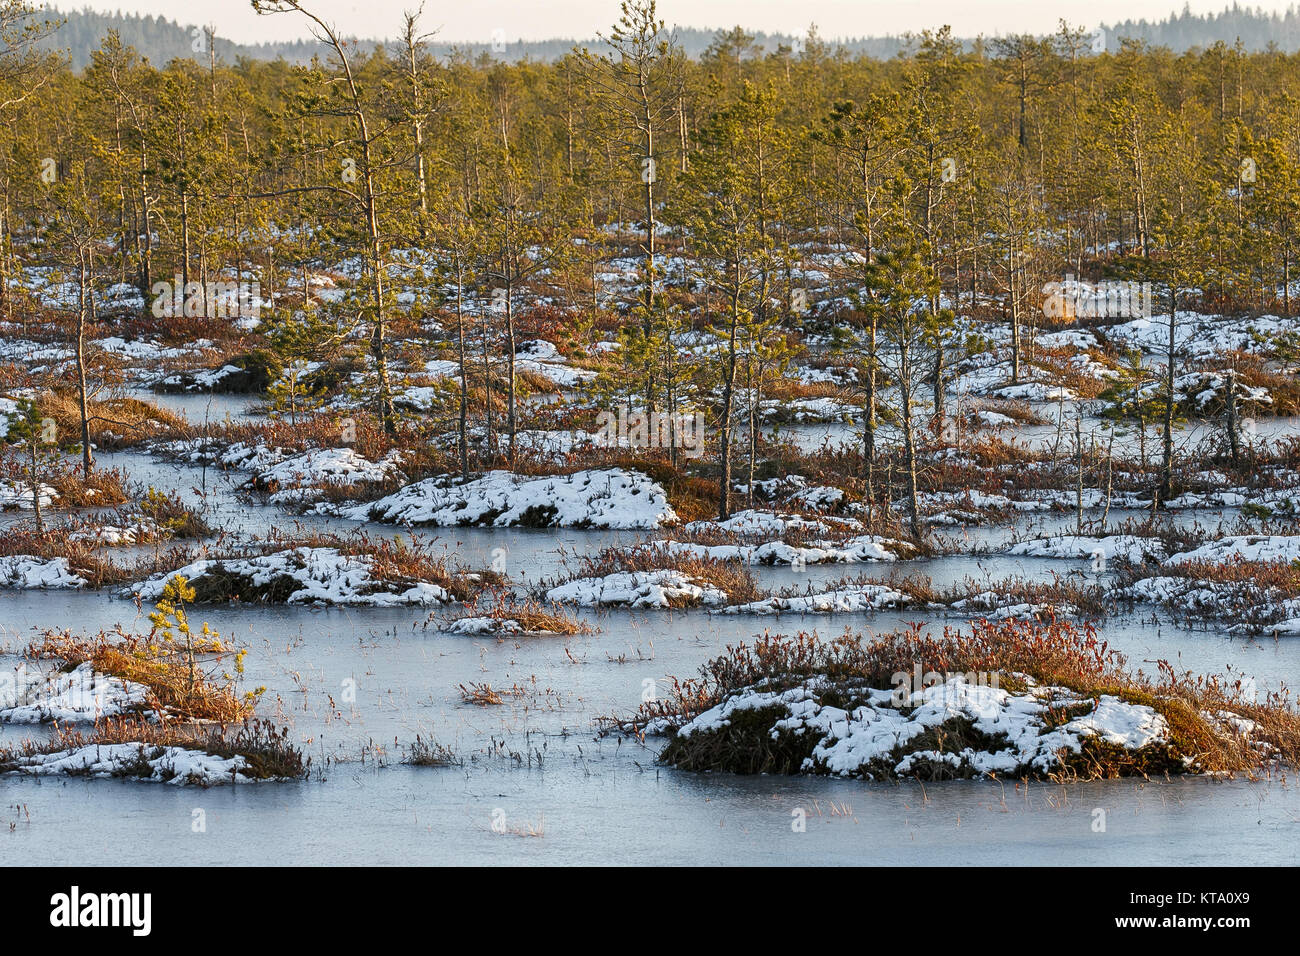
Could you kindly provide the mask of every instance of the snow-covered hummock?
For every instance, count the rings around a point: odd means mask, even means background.
[[[254,445],[238,442],[229,445],[202,438],[193,438],[153,443],[149,447],[152,452],[196,464],[214,465],[224,468],[261,472],[296,454],[293,450],[279,447],[272,448],[261,444]]]
[[[1077,397],[1073,391],[1061,385],[1041,380],[1048,374],[1045,370],[1034,367],[1021,367],[1022,381],[1011,384],[1012,363],[1004,355],[1009,354],[1005,348],[970,355],[954,368],[955,375],[950,378],[948,389],[956,395],[984,395],[1002,399],[1035,402],[1069,401]]]
[[[806,478],[799,475],[784,475],[753,482],[753,492],[770,501],[782,502],[801,511],[810,511],[827,513],[837,511],[846,504],[847,495],[843,489],[826,485],[809,485]],[[747,495],[752,491],[748,482],[738,482],[732,486],[738,494]]]
[[[88,582],[72,571],[66,558],[46,559],[28,555],[0,556],[0,588],[11,589],[72,589],[85,587]]]
[[[1018,601],[1011,596],[992,591],[985,591],[954,602],[950,605],[953,610],[972,614],[992,620],[1041,620],[1049,616],[1056,619],[1077,618],[1082,614],[1076,606],[1068,604],[1036,604]]]
[[[836,510],[845,502],[846,494],[842,489],[832,486],[818,485],[804,488],[791,495],[788,500],[791,505],[812,511],[827,512]]]
[[[427,411],[433,408],[439,400],[445,398],[446,391],[435,386],[423,385],[407,385],[393,394],[393,402],[395,406],[416,411]]]
[[[985,409],[977,411],[975,417],[979,424],[993,428],[1016,427],[1018,423],[1017,420],[1004,414]]]
[[[516,634],[524,633],[524,629],[518,621],[511,619],[505,619],[483,616],[485,617],[465,617],[450,622],[441,629],[449,633],[468,635]]]
[[[677,520],[662,487],[640,472],[618,469],[580,471],[569,475],[531,477],[498,470],[468,481],[447,474],[415,483],[373,503],[340,508],[323,503],[316,510],[353,519],[417,525],[489,525],[501,528],[514,525],[620,529],[654,529]]]
[[[773,722],[772,738],[783,732],[815,734],[818,741],[802,772],[849,776],[906,775],[919,765],[941,762],[950,765],[956,775],[990,775],[1015,776],[1046,773],[1060,768],[1060,751],[1079,752],[1082,739],[1093,737],[1132,750],[1169,741],[1169,728],[1164,718],[1149,706],[1131,704],[1109,695],[1101,696],[1090,713],[1053,729],[1047,729],[1047,710],[1088,702],[1064,688],[1033,688],[1027,693],[1013,694],[990,683],[972,683],[958,674],[943,682],[916,691],[867,689],[860,693],[866,702],[850,711],[819,702],[827,683],[817,677],[781,693],[748,687],[679,728],[679,736],[725,729],[736,712],[782,706],[788,715]],[[910,742],[928,730],[958,718],[969,720],[977,731],[998,739],[997,750],[964,749],[955,753],[908,749]],[[895,693],[901,696],[906,713],[895,704]]]
[[[257,778],[247,775],[248,761],[242,756],[223,758],[197,750],[175,747],[163,747],[140,743],[121,743],[108,745],[89,745],[66,750],[15,757],[6,769],[15,773],[38,776],[57,775],[89,776],[102,778],[120,776],[151,782],[159,782],[179,786],[189,785],[208,786],[223,784],[258,782]],[[140,776],[136,768],[142,756],[153,772],[147,776]]]
[[[155,520],[147,516],[138,516],[121,525],[111,524],[88,524],[69,533],[69,539],[75,541],[86,541],[105,546],[129,546],[150,538],[170,536],[170,531],[159,526]]]
[[[575,369],[567,366],[568,360],[560,354],[554,344],[546,340],[537,339],[523,342],[517,347],[515,364],[517,370],[534,372],[549,378],[559,386],[565,388],[572,388],[596,378],[596,373],[588,370]]]
[[[187,391],[210,391],[216,388],[228,377],[246,374],[245,370],[235,365],[227,364],[215,369],[203,369],[193,372],[182,373],[166,376],[156,383],[159,388],[180,389]]]
[[[847,530],[859,529],[863,525],[854,519],[815,517],[756,509],[737,511],[724,521],[706,520],[692,522],[685,527],[687,531],[693,533],[714,533],[718,532],[776,539],[793,532],[814,535],[830,535]]]
[[[57,671],[46,673],[30,670],[24,665],[0,676],[0,723],[92,722],[101,718],[143,712],[148,708],[149,689],[142,684],[94,672],[91,662],[85,662],[69,672]]]
[[[718,606],[726,603],[727,595],[723,591],[706,583],[698,583],[682,572],[670,569],[648,571],[618,572],[601,577],[579,578],[548,590],[546,596],[550,602],[575,604],[581,606],[621,606],[635,608],[658,608],[693,606]]]
[[[1271,633],[1276,635],[1300,633],[1300,599],[1285,597],[1279,589],[1261,587],[1253,581],[1215,581],[1175,575],[1162,575],[1142,578],[1123,590],[1122,597],[1130,600],[1155,604],[1198,617],[1223,622],[1228,633]]]
[[[1045,558],[1080,559],[1084,558],[1122,561],[1141,563],[1146,560],[1163,560],[1167,552],[1159,539],[1125,534],[1100,537],[1080,535],[1059,535],[1020,542],[1007,549],[1005,553],[1009,555]]]
[[[1168,559],[1170,564],[1196,562],[1225,563],[1235,561],[1270,563],[1300,560],[1300,536],[1270,535],[1235,535],[1221,538],[1203,545],[1193,550],[1175,554]]]
[[[1174,382],[1175,400],[1180,403],[1191,402],[1197,411],[1203,411],[1214,402],[1226,402],[1229,381],[1226,375],[1207,371],[1196,371],[1177,376]],[[1237,399],[1240,403],[1263,406],[1273,404],[1273,398],[1266,388],[1248,386],[1238,380],[1236,384]],[[1152,383],[1139,390],[1138,394],[1143,397],[1155,397],[1163,386]]]
[[[95,340],[92,344],[106,352],[114,354],[128,360],[154,362],[167,359],[192,358],[192,349],[185,347],[169,347],[145,340],[126,340],[118,335]]]
[[[274,503],[300,502],[313,497],[321,487],[351,487],[359,485],[380,483],[399,474],[395,459],[391,456],[379,462],[373,462],[350,447],[328,449],[317,449],[287,458],[258,472],[251,482],[254,486],[264,489],[276,489],[270,500]]]
[[[251,587],[262,588],[286,578],[298,585],[289,595],[286,603],[347,606],[425,606],[449,603],[454,599],[445,588],[433,583],[396,584],[373,578],[373,560],[368,555],[347,555],[334,548],[300,547],[271,554],[246,558],[204,559],[128,587],[124,593],[150,603],[160,598],[167,582],[177,575],[185,577],[191,585],[198,584],[209,574],[250,579]]]
[[[725,608],[722,612],[729,614],[834,613],[851,613],[903,608],[915,602],[911,596],[883,584],[868,583],[840,587],[828,590],[803,594],[779,595],[745,604],[735,605]]]
[[[1244,318],[1233,316],[1206,315],[1191,311],[1179,310],[1175,327],[1176,350],[1195,359],[1212,358],[1235,349],[1259,353],[1261,344],[1281,332],[1295,331],[1295,319],[1270,316]],[[1165,314],[1141,318],[1107,328],[1106,334],[1111,343],[1140,349],[1154,360],[1162,360],[1168,350],[1169,316]]]
[[[808,399],[774,400],[761,402],[759,409],[759,417],[764,421],[781,421],[805,424],[833,423],[847,421],[852,422],[859,411],[855,406],[832,398],[806,398]]]
[[[837,544],[825,542],[804,546],[792,546],[780,541],[767,542],[759,545],[707,545],[691,542],[665,541],[654,544],[671,554],[709,560],[738,561],[753,565],[799,565],[829,563],[885,562],[898,560],[914,550],[908,543],[877,536],[865,535],[852,538]]]
[[[923,507],[929,509],[959,507],[975,510],[1004,511],[1043,511],[1050,510],[1051,504],[1045,501],[1013,499],[1003,495],[986,493],[975,489],[962,490],[964,491],[923,493],[918,496]]]
[[[102,294],[102,300],[99,304],[99,309],[103,311],[115,311],[131,313],[138,313],[145,307],[145,298],[137,287],[128,283],[115,283],[107,288]]]
[[[449,633],[465,635],[545,635],[557,633],[549,630],[528,629],[516,619],[485,616],[479,617],[464,617],[449,622],[441,629]]]
[[[28,483],[0,481],[0,510],[23,509],[33,509],[32,485]],[[39,487],[40,504],[42,508],[50,507],[59,497],[56,489],[42,483]]]
[[[854,384],[858,379],[857,371],[853,366],[817,368],[809,366],[797,366],[792,370],[794,380],[806,384],[819,384],[826,383],[834,385]]]
[[[994,397],[1010,400],[1016,400],[1036,402],[1072,401],[1077,398],[1077,394],[1065,386],[1048,384],[1044,382],[1025,382],[1017,384],[1003,386],[991,390],[988,394]]]

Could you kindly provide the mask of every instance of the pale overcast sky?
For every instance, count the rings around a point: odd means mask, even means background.
[[[892,34],[949,24],[962,36],[1011,32],[1050,32],[1061,18],[1085,27],[1130,18],[1160,19],[1183,7],[1182,0],[659,0],[659,14],[670,24],[711,28],[740,24],[748,28],[771,32],[801,33],[814,21],[825,38]],[[490,42],[494,30],[504,30],[506,39],[586,38],[609,27],[618,14],[618,0],[425,0],[426,24],[439,28],[441,41]],[[215,23],[218,34],[239,42],[292,38],[307,35],[300,16],[286,14],[259,18],[246,0],[56,0],[48,6],[162,15],[184,23]],[[421,0],[305,0],[306,5],[350,34],[370,38],[394,35],[403,10],[416,8]],[[1222,10],[1227,0],[1192,0],[1190,7],[1196,13]],[[1294,0],[1257,0],[1246,5],[1282,11]]]

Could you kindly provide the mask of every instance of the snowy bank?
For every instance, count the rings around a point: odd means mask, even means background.
[[[42,672],[30,670],[23,664],[11,672],[0,674],[0,723],[45,723],[55,721],[62,723],[92,722],[101,718],[143,713],[148,710],[150,690],[142,684],[95,672],[90,662],[84,662],[71,671]]]
[[[561,527],[618,529],[653,529],[677,521],[663,488],[642,473],[618,469],[580,471],[569,475],[534,477],[497,470],[467,481],[446,474],[409,485],[392,495],[367,504],[343,507],[324,504],[317,506],[317,512],[358,520],[416,525],[520,527]]]
[[[253,774],[248,760],[241,755],[225,758],[192,749],[170,746],[165,747],[141,743],[119,743],[106,745],[94,744],[46,753],[18,754],[8,758],[0,757],[0,772],[34,776],[81,776],[95,778],[124,778],[182,786],[189,785],[205,786],[257,782],[260,778]]]
[[[546,593],[547,600],[556,603],[568,603],[586,607],[603,606],[618,606],[634,608],[719,606],[725,604],[728,598],[725,592],[709,584],[698,582],[678,570],[662,569],[647,571],[619,572],[600,577],[579,578],[549,589]]]
[[[12,555],[0,557],[0,589],[73,589],[86,587],[87,581],[72,571],[66,558],[46,559],[29,555]]]
[[[772,754],[770,771],[881,779],[915,776],[927,779],[988,776],[1039,777],[1066,769],[1071,759],[1098,745],[1122,748],[1176,772],[1191,766],[1171,748],[1169,725],[1153,708],[1106,695],[1094,700],[1059,687],[1032,687],[1020,693],[957,676],[914,691],[904,689],[848,688],[815,676],[787,690],[743,689],[681,726],[661,759],[686,769],[735,770],[762,747]]]
[[[145,602],[158,601],[168,581],[178,575],[185,577],[204,603],[234,599],[272,603],[373,607],[442,605],[455,600],[444,586],[426,581],[389,581],[376,576],[376,561],[366,554],[346,554],[334,548],[300,547],[271,554],[244,558],[204,559],[128,587],[124,596],[137,596]]]

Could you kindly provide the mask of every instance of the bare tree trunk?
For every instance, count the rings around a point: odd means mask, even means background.
[[[38,467],[37,444],[36,437],[32,436],[29,441],[29,477],[33,503],[35,529],[38,534],[43,533],[44,529],[41,505],[40,486]]]
[[[734,388],[737,371],[736,346],[740,304],[738,292],[733,292],[730,332],[728,346],[728,365],[723,385],[723,401],[720,419],[720,471],[718,508],[720,521],[724,521],[730,516],[732,412],[734,399]]]
[[[89,249],[84,245],[78,247],[79,281],[79,309],[78,313],[75,358],[78,388],[78,402],[82,447],[83,479],[88,479],[94,465],[89,418],[85,353],[85,335],[90,309],[88,299],[93,293],[89,287],[90,277]]]
[[[1171,498],[1173,462],[1173,428],[1175,397],[1176,317],[1176,290],[1171,282],[1170,291],[1170,314],[1169,318],[1165,378],[1165,404],[1163,418],[1163,443],[1161,473],[1158,498],[1161,507]]]
[[[916,466],[917,453],[915,440],[914,405],[910,345],[904,338],[900,345],[899,366],[900,410],[902,419],[907,487],[909,502],[909,526],[914,541],[920,543],[923,539],[920,521]]]
[[[458,443],[462,477],[468,480],[469,474],[467,424],[468,416],[468,360],[464,327],[465,322],[463,305],[464,273],[463,267],[458,262],[457,273],[456,306],[456,319],[457,353],[460,366],[458,424]]]

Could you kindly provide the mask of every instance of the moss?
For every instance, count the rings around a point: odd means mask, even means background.
[[[255,584],[251,576],[228,573],[217,567],[213,567],[189,581],[195,592],[194,602],[202,604],[223,603],[236,600],[247,603],[260,603],[285,604],[291,595],[301,588],[301,582],[289,575],[279,575],[263,584]]]
[[[800,771],[816,745],[818,737],[814,734],[783,730],[773,736],[772,729],[776,722],[789,716],[789,709],[779,703],[768,707],[735,711],[726,726],[673,738],[660,757],[663,762],[681,769],[697,771],[716,770],[740,774],[772,773],[777,774],[793,774]]]
[[[516,523],[519,527],[540,529],[552,527],[558,514],[558,508],[553,505],[532,505],[523,512]]]

